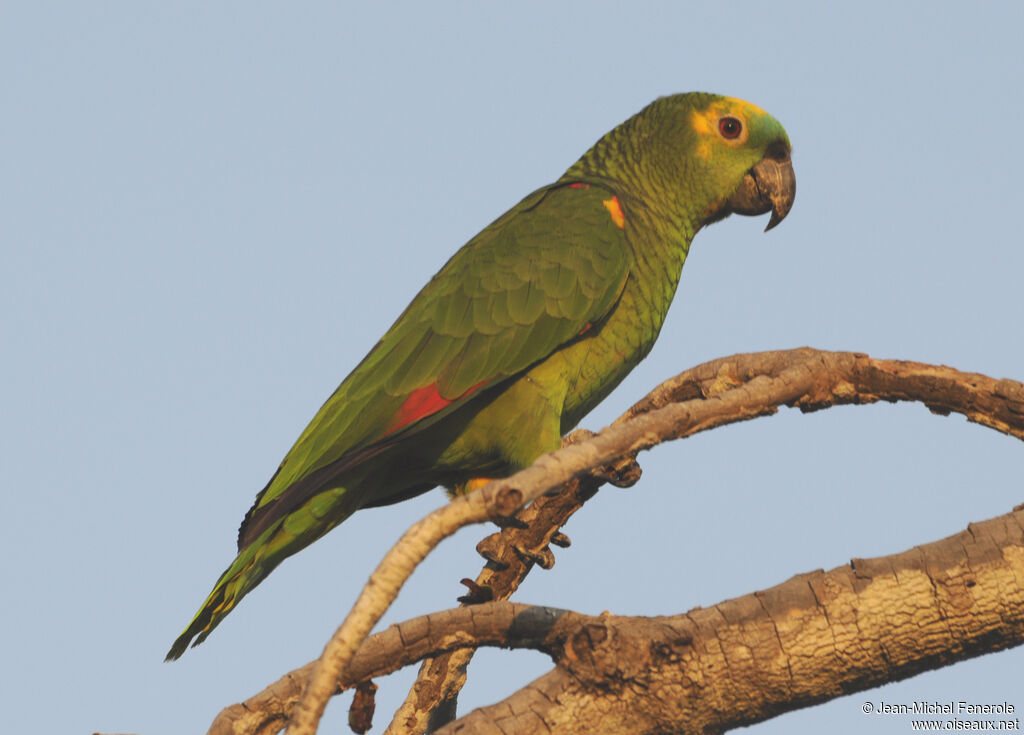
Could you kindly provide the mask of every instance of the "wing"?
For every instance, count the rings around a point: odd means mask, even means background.
[[[245,518],[239,533],[240,549],[273,519],[259,516],[281,516],[341,472],[395,442],[417,432],[492,387],[528,369],[574,339],[609,312],[626,282],[629,260],[621,210],[615,194],[596,184],[563,182],[534,192],[460,249],[424,287],[379,342],[327,400],[284,459],[280,467]]]

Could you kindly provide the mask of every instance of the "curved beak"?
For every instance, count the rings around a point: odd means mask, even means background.
[[[770,211],[772,215],[765,231],[772,229],[786,217],[793,205],[795,198],[796,183],[788,146],[779,146],[768,151],[763,159],[746,173],[737,189],[727,201],[728,208],[734,213],[745,215],[760,215]]]

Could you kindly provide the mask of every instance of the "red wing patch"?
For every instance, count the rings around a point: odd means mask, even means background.
[[[452,399],[447,399],[441,396],[435,383],[413,390],[407,397],[388,423],[383,435],[387,436],[414,422],[438,412],[455,402],[470,395],[489,381],[483,381],[467,389],[462,395]]]

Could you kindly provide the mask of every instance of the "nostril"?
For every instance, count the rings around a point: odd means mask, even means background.
[[[787,162],[790,158],[790,146],[781,140],[772,144],[766,149],[765,158],[781,162]]]

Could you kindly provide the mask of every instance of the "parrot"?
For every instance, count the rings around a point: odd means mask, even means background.
[[[557,180],[532,192],[459,249],[413,299],[390,328],[319,409],[246,514],[238,531],[236,556],[189,625],[171,647],[165,660],[178,659],[190,645],[199,645],[237,604],[282,562],[336,527],[359,509],[393,504],[443,485],[454,495],[529,466],[541,455],[559,449],[561,438],[602,401],[653,348],[674,295],[693,236],[703,227],[734,213],[751,216],[771,213],[766,232],[787,217],[796,196],[790,141],[781,123],[760,108],[737,98],[693,92],[661,97],[603,136]]]

